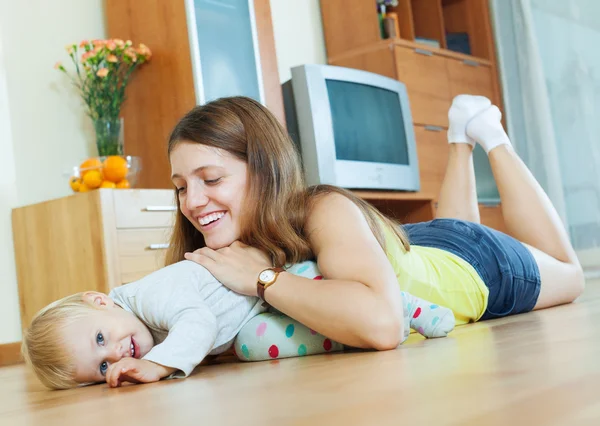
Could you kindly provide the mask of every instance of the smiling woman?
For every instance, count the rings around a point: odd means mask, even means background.
[[[166,264],[171,264],[183,259],[185,253],[206,246],[215,250],[228,246],[238,239],[246,244],[259,247],[267,251],[276,263],[283,263],[288,260],[295,262],[310,258],[311,251],[306,241],[301,237],[305,207],[303,177],[298,167],[299,157],[293,145],[275,118],[270,114],[263,114],[264,107],[249,98],[235,98],[236,100],[217,102],[196,109],[181,120],[171,134],[168,151],[170,156],[173,182],[176,188],[179,207]],[[199,219],[216,212],[225,213],[218,226],[204,228]],[[282,248],[281,241],[286,241]]]
[[[236,97],[221,99],[194,109],[181,120],[172,132],[169,143],[169,153],[179,208],[167,259],[167,265],[188,258],[202,264],[225,285],[238,293],[257,296],[257,278],[263,270],[318,257],[322,272],[341,278],[315,288],[315,295],[326,291],[336,300],[340,290],[349,300],[334,302],[325,315],[311,315],[318,306],[308,306],[299,317],[294,317],[297,307],[285,313],[326,335],[340,337],[339,341],[353,346],[387,348],[396,347],[403,334],[401,298],[395,275],[382,249],[385,238],[378,223],[391,225],[390,221],[373,208],[345,191],[335,188],[322,188],[311,194],[306,191],[298,154],[291,140],[271,113],[259,103],[249,98]],[[343,227],[349,239],[354,237],[352,244],[341,244],[346,250],[331,246],[330,231],[338,238]],[[357,265],[366,263],[382,271],[374,277],[364,268],[347,267],[348,262]],[[388,226],[389,232],[408,246],[404,235],[397,227]],[[294,281],[306,291],[311,291],[312,281],[296,277]],[[221,219],[205,224],[204,218],[211,219],[215,213],[225,213]],[[333,262],[324,261],[332,249],[339,254]],[[339,314],[354,325],[350,327],[339,321]],[[327,212],[335,216],[309,221]],[[361,305],[353,313],[349,305]],[[331,199],[337,199],[332,210]],[[367,312],[357,315],[361,308]],[[317,201],[328,200],[326,204]]]
[[[449,111],[449,159],[435,221],[399,226],[347,190],[325,185],[307,188],[302,180],[302,168],[295,146],[273,115],[257,101],[242,97],[223,98],[195,108],[182,118],[171,134],[168,148],[179,209],[166,263],[175,263],[185,258],[205,266],[224,286],[240,294],[260,297],[295,320],[340,343],[363,348],[392,349],[399,344],[405,325],[400,289],[453,310],[458,324],[510,315],[573,301],[584,289],[581,269],[564,229],[547,197],[515,152],[501,124],[501,113],[486,97],[461,95],[455,98]],[[501,191],[503,215],[512,237],[480,225],[471,152],[476,141],[486,150]],[[315,258],[324,279],[317,281],[297,276],[279,268]]]
[[[177,192],[181,214],[200,231],[204,238],[206,246],[215,249],[226,247],[234,241],[240,233],[239,226],[242,215],[242,201],[238,194],[245,192],[247,181],[247,167],[245,162],[235,157],[228,152],[221,152],[216,148],[205,145],[183,142],[172,153],[173,174],[172,180]]]

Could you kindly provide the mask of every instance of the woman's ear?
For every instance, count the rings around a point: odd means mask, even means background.
[[[89,303],[98,308],[102,308],[107,309],[113,308],[115,305],[114,301],[108,296],[103,293],[92,291],[86,291],[82,296],[83,300]]]

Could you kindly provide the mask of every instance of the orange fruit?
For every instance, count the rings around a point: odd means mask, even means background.
[[[70,178],[69,183],[71,188],[74,192],[78,192],[81,184],[81,179],[75,176]]]
[[[118,156],[110,156],[105,159],[103,166],[103,170],[105,179],[115,183],[121,182],[127,176],[128,170],[127,162],[125,158]]]
[[[124,179],[122,180],[116,184],[116,188],[119,189],[126,189],[130,188],[130,184],[128,180],[126,179]]]
[[[77,191],[81,193],[83,192],[87,192],[91,190],[86,184],[82,182],[80,186],[79,187],[79,191]]]
[[[84,184],[88,187],[88,188],[93,189],[100,187],[103,181],[102,174],[99,170],[91,170],[87,172],[86,172],[82,179]]]
[[[100,188],[116,189],[116,184],[113,182],[109,182],[111,181],[104,180],[100,186]]]
[[[102,163],[99,159],[95,157],[91,157],[82,162],[79,167],[82,179],[89,171],[93,170],[97,170],[101,168],[102,167]]]

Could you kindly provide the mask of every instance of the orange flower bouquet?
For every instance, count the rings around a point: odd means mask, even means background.
[[[67,45],[65,48],[75,67],[75,73],[71,75],[59,61],[54,67],[65,73],[74,83],[87,107],[87,113],[94,122],[98,152],[99,156],[123,155],[123,144],[121,135],[122,125],[119,115],[122,104],[125,99],[125,89],[134,71],[141,65],[150,60],[152,54],[149,48],[143,44],[133,48],[131,41],[125,41],[118,39],[83,41],[78,44]]]

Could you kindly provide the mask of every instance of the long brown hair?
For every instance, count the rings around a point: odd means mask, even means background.
[[[168,146],[168,155],[181,142],[194,142],[225,150],[237,158],[247,163],[249,187],[244,202],[244,215],[239,241],[262,250],[270,255],[275,266],[282,266],[287,263],[296,263],[314,257],[305,233],[305,226],[312,202],[318,197],[326,193],[337,192],[349,198],[361,209],[380,244],[385,248],[385,240],[380,226],[382,222],[390,227],[402,243],[405,249],[409,250],[408,239],[402,230],[372,206],[349,192],[340,188],[323,185],[307,188],[304,182],[299,154],[294,144],[276,118],[263,106],[255,100],[245,97],[222,98],[194,108],[182,118],[171,133]],[[205,246],[203,235],[182,215],[178,198],[175,194],[178,206],[174,228],[166,258],[167,265],[183,260],[185,253]]]

